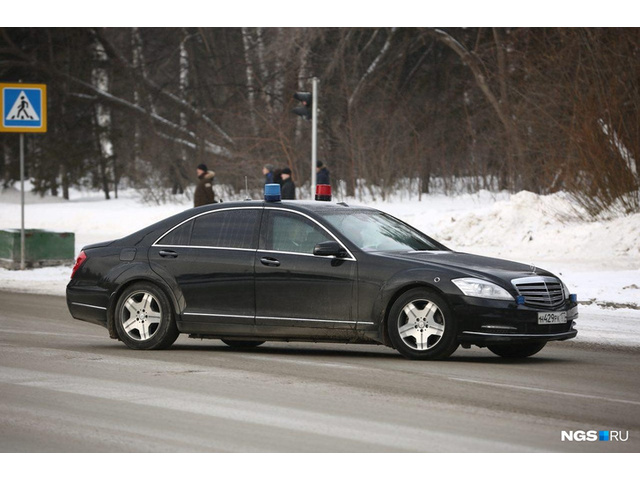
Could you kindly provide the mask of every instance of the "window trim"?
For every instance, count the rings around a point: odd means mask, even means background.
[[[252,206],[253,207],[235,207],[223,208],[200,213],[186,219],[160,235],[156,241],[150,246],[153,247],[188,248],[222,250],[245,251],[255,252],[258,248],[225,247],[221,247],[198,245],[173,245],[160,243],[162,239],[188,222],[203,216],[227,211],[238,210],[254,210],[261,213],[265,208]],[[262,218],[259,218],[258,223],[262,222]]]
[[[220,247],[189,245],[174,245],[161,243],[162,239],[186,223],[202,216],[226,211],[237,210],[255,210],[262,212],[269,210],[280,211],[299,215],[309,220],[326,232],[332,238],[348,253],[349,257],[338,259],[346,261],[357,261],[350,249],[327,228],[315,219],[306,213],[295,210],[278,207],[249,206],[245,207],[231,207],[218,209],[200,213],[184,220],[159,236],[157,240],[150,247],[186,248],[242,251],[307,256],[317,258],[339,258],[334,256],[327,257],[319,256],[309,253],[267,250],[260,248],[260,238],[263,219],[260,220],[258,244],[258,248],[254,249],[250,249],[235,247]]]

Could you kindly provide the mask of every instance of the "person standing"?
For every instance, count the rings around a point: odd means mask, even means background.
[[[316,185],[330,185],[330,174],[328,169],[324,166],[322,161],[317,161],[316,167]]]
[[[284,200],[295,200],[296,196],[295,190],[296,190],[295,184],[291,177],[291,171],[287,166],[282,170],[281,179],[282,177],[281,192],[281,198]]]
[[[274,166],[271,164],[266,164],[263,168],[262,172],[264,176],[265,180],[265,185],[268,184],[274,183]]]
[[[198,182],[194,194],[194,207],[198,207],[204,205],[216,203],[215,196],[213,189],[213,184],[215,173],[209,170],[205,164],[201,164],[197,166],[196,174],[197,172]]]
[[[278,168],[273,171],[272,183],[278,183],[276,184],[282,185],[282,169]]]

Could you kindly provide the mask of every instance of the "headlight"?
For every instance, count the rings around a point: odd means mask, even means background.
[[[514,300],[513,296],[503,288],[493,283],[484,280],[473,278],[461,278],[451,280],[465,295],[469,296],[494,299],[503,300]]]

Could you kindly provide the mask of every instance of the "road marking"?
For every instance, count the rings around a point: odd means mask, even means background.
[[[518,390],[531,391],[580,398],[626,404],[640,406],[640,402],[638,401],[628,400],[602,396],[560,391],[536,387],[532,387],[520,385],[514,385],[468,379],[452,377],[449,377],[450,380],[494,387],[508,388]]]
[[[363,367],[356,365],[328,362],[324,362],[309,360],[302,360],[272,356],[261,354],[246,354],[241,357],[251,360],[270,361],[281,363],[289,363],[301,365],[306,365],[316,367],[324,367],[346,369],[362,369]]]
[[[257,425],[288,431],[299,432],[309,436],[321,436],[378,446],[378,448],[390,448],[409,451],[445,451],[455,445],[457,451],[498,451],[507,452],[538,451],[535,447],[463,434],[421,428],[403,424],[392,423],[374,418],[358,418],[352,415],[345,415],[292,406],[227,397],[220,395],[205,394],[139,384],[62,374],[56,374],[19,368],[0,367],[0,383],[57,392],[85,397],[92,397],[144,408],[155,408],[236,422],[240,424]]]
[[[39,336],[43,335],[52,336],[68,337],[85,338],[90,338],[94,339],[99,338],[105,338],[105,335],[90,334],[68,333],[51,332],[43,331],[28,331],[22,330],[4,329],[0,329],[0,333],[13,334],[19,334],[23,335],[25,334]]]

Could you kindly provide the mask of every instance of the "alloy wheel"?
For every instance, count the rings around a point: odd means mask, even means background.
[[[123,303],[122,312],[122,326],[125,333],[134,340],[139,341],[145,341],[150,339],[158,332],[162,319],[162,310],[158,301],[151,293],[144,291],[135,291],[129,295]]]
[[[443,336],[445,331],[445,319],[443,313],[436,303],[425,299],[415,299],[406,304],[400,313],[398,320],[398,332],[401,339],[405,345],[412,349],[420,351],[424,351],[432,349],[439,343]]]

